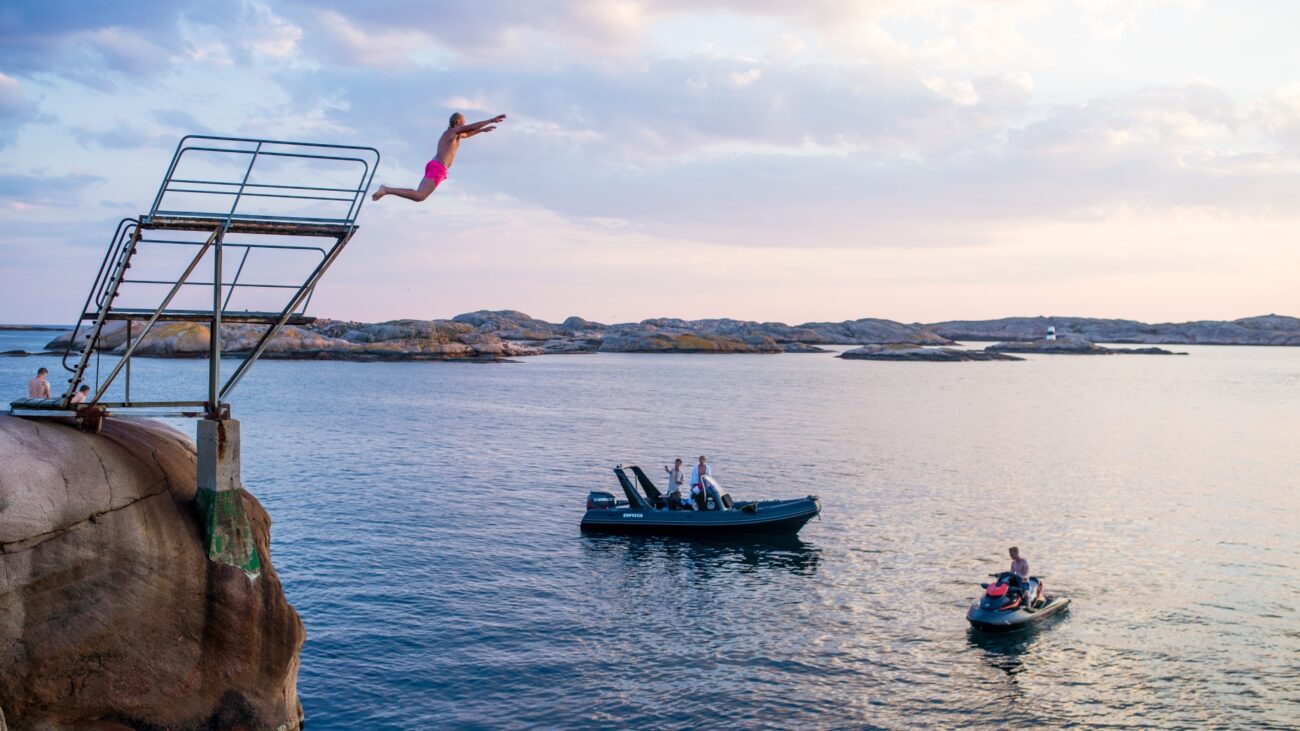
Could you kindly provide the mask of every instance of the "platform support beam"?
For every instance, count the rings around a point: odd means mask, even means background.
[[[254,578],[260,573],[260,558],[241,498],[242,483],[240,475],[240,426],[238,420],[205,418],[198,421],[197,438],[198,463],[196,505],[203,531],[206,550],[209,560],[239,567]]]

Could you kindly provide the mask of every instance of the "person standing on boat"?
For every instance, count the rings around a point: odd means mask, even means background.
[[[680,503],[682,496],[681,491],[684,480],[683,469],[683,459],[677,458],[674,463],[674,465],[671,469],[665,465],[664,468],[668,476],[669,483],[667,491],[671,503],[675,499],[671,496],[676,495],[675,501]]]
[[[692,497],[696,502],[699,510],[704,510],[707,506],[707,493],[703,481],[703,477],[712,475],[711,467],[707,464],[705,456],[701,455],[697,466],[693,469],[690,488]]]

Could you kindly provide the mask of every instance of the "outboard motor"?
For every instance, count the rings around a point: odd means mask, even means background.
[[[592,491],[588,493],[586,506],[588,510],[597,509],[608,509],[616,507],[616,498],[612,493],[601,491]]]
[[[729,494],[723,494],[719,484],[710,476],[706,476],[701,479],[705,485],[705,491],[707,500],[706,505],[706,510],[732,510],[734,504]]]

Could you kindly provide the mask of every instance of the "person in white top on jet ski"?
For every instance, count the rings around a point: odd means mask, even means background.
[[[1009,548],[1009,552],[1011,560],[1010,572],[1017,574],[1023,580],[1029,579],[1029,566],[1028,561],[1020,556],[1018,547],[1014,546]]]

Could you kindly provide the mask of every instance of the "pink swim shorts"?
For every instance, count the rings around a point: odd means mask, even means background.
[[[435,181],[435,187],[443,182],[447,177],[448,173],[447,169],[442,162],[435,158],[430,160],[425,167],[424,179],[431,179]]]

